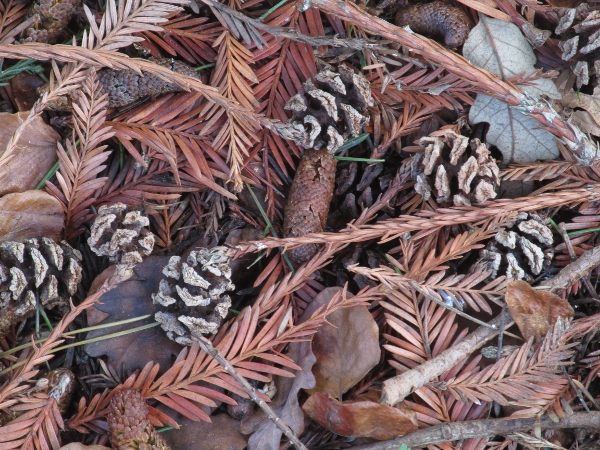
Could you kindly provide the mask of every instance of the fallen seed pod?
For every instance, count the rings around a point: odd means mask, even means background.
[[[336,161],[333,155],[326,150],[307,150],[300,162],[288,198],[284,213],[284,237],[298,237],[310,233],[322,231],[325,225],[334,188]],[[309,260],[317,251],[317,247],[314,243],[293,249],[288,252],[291,259],[295,264],[301,264]]]
[[[444,44],[449,47],[455,48],[463,45],[467,38],[471,28],[471,24],[468,18],[460,9],[448,5],[441,1],[435,1],[431,3],[413,5],[406,9],[399,10],[395,18],[395,22],[397,26],[404,26],[408,25],[414,32],[438,39],[443,39]]]

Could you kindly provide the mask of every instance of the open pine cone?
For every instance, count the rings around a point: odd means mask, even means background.
[[[600,72],[600,10],[591,10],[587,2],[583,2],[576,8],[558,8],[560,20],[555,32],[557,35],[564,36],[565,40],[559,43],[559,47],[563,51],[561,58],[565,61],[572,61],[572,67],[577,79],[577,90],[591,82],[598,88],[598,76]]]
[[[67,305],[71,297],[76,291],[82,277],[82,270],[80,263],[82,258],[80,252],[72,248],[65,242],[57,243],[47,237],[40,240],[30,239],[22,243],[14,242],[5,242],[0,244],[0,337],[4,335],[9,331],[11,326],[33,315],[36,309],[37,301],[46,309],[51,309],[58,305]]]
[[[500,183],[498,166],[486,146],[477,139],[469,140],[466,136],[459,135],[449,129],[442,129],[420,139],[418,144],[425,149],[413,157],[411,171],[416,182],[415,190],[427,201],[433,192],[438,203],[444,205],[452,204],[458,206],[484,202],[490,199],[496,198]]]
[[[293,116],[289,122],[297,133],[295,136],[283,136],[295,141],[299,145],[305,148],[318,150],[324,147],[329,153],[334,153],[350,136],[358,136],[367,120],[365,113],[368,107],[373,105],[369,82],[360,74],[355,73],[352,69],[341,66],[336,73],[326,69],[315,76],[315,82],[309,79],[303,85],[303,91],[292,97],[285,105],[285,109],[293,111]]]
[[[536,214],[530,213],[519,213],[513,223],[509,224],[505,229],[497,233],[492,241],[488,243],[486,247],[480,251],[479,260],[472,266],[471,271],[491,271],[490,280],[499,275],[504,275],[508,278],[530,282],[550,266],[554,254],[552,231],[543,218]]]
[[[160,281],[159,292],[152,295],[154,303],[164,306],[164,310],[156,313],[155,317],[169,338],[182,345],[191,345],[193,335],[216,334],[231,305],[231,298],[224,292],[231,291],[236,288],[231,281],[231,271],[226,247],[215,247],[211,249],[202,248],[191,252],[186,261],[182,261],[180,256],[171,257],[167,266],[163,269],[163,273],[167,278]]]
[[[154,247],[155,237],[147,228],[149,224],[149,219],[138,211],[128,211],[128,207],[120,202],[112,205],[100,207],[96,218],[91,228],[91,235],[88,239],[88,245],[93,252],[100,256],[108,256],[111,263],[116,263],[128,265],[132,265],[142,262],[142,256],[150,255]]]

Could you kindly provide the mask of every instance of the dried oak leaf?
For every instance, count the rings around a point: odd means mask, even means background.
[[[40,118],[36,117],[23,131],[10,155],[3,155],[5,150],[0,150],[0,191],[0,195],[34,189],[43,177],[51,168],[57,160],[57,143],[60,139],[60,135]],[[17,128],[28,116],[28,112],[14,114],[0,113],[0,149],[6,149],[8,143]],[[2,160],[3,156],[7,158]]]
[[[54,197],[42,191],[36,190],[32,190],[19,193],[10,194],[0,197],[0,241],[15,241],[20,242],[26,239],[47,237],[55,241],[60,240],[64,224],[64,216],[61,203]]]
[[[322,392],[330,394],[336,398],[341,399],[343,394],[365,376],[380,361],[379,331],[378,327],[367,307],[362,305],[336,311],[328,316],[328,322],[332,325],[325,325],[313,336],[313,348],[317,361],[313,369],[316,381],[315,389],[308,390],[309,393]],[[327,305],[336,294],[342,290],[338,287],[324,289],[307,307],[305,314],[310,314],[320,306]]]
[[[528,283],[521,281],[515,281],[507,285],[507,289],[505,298],[510,313],[522,334],[527,340],[532,337],[541,338],[545,336],[549,330],[556,322],[559,317],[568,318],[572,318],[575,313],[567,301],[547,291],[535,291]]]
[[[554,159],[558,157],[559,151],[553,135],[542,129],[537,121],[495,98],[478,93],[475,103],[471,107],[469,114],[470,124],[489,122],[490,128],[486,137],[487,144],[497,146],[503,155],[503,163],[518,162],[526,163],[538,160]],[[463,55],[473,64],[489,71],[506,80],[523,74],[528,75],[535,71],[536,58],[531,47],[517,26],[511,23],[482,16],[477,26],[472,29],[468,39],[463,46]],[[550,79],[537,79],[529,86],[518,86],[536,100],[543,95],[556,99],[560,99],[560,94]]]
[[[277,376],[275,379],[276,393],[270,405],[279,418],[292,429],[296,435],[301,435],[304,430],[305,424],[304,415],[299,405],[298,396],[301,389],[309,389],[315,387],[315,378],[311,371],[316,359],[311,347],[311,342],[297,342],[290,344],[287,356],[303,369],[294,372],[294,378]],[[245,434],[253,433],[248,442],[248,450],[279,450],[282,433],[273,421],[269,419],[262,410],[258,410],[242,421],[240,431]],[[305,312],[299,319],[299,323],[304,322],[310,315]]]
[[[178,424],[182,427],[178,430],[174,429],[162,433],[162,435],[173,450],[244,450],[247,445],[247,440],[239,431],[240,422],[225,414],[220,414],[215,416],[211,416],[211,422],[199,421],[195,421],[185,418],[178,419]]]
[[[449,47],[455,48],[463,45],[467,38],[472,25],[464,12],[458,8],[449,5],[441,1],[435,1],[430,3],[420,4],[413,5],[405,9],[401,9],[397,14],[395,18],[395,24],[401,27],[408,25],[414,32],[440,39],[443,39],[445,45]]]
[[[89,326],[145,315],[152,316],[133,324],[127,324],[107,329],[94,330],[87,334],[87,338],[93,338],[154,322],[152,317],[158,310],[158,306],[153,304],[151,296],[158,288],[162,275],[161,271],[170,258],[149,256],[135,268],[135,276],[103,295],[95,305],[86,311]],[[172,362],[172,356],[176,356],[183,347],[168,339],[160,327],[156,326],[152,328],[114,338],[109,341],[92,342],[85,345],[84,349],[90,356],[97,357],[106,355],[111,366],[119,371],[124,364],[130,370],[142,369],[148,361],[158,362],[163,369],[170,367]],[[90,289],[90,293],[107,278],[116,268],[112,266],[97,277]]]
[[[327,394],[318,392],[310,397],[303,405],[303,411],[319,424],[336,434],[349,437],[367,437],[379,440],[388,440],[416,430],[418,426],[415,413],[405,408],[401,409],[370,401],[347,402],[341,403]]]

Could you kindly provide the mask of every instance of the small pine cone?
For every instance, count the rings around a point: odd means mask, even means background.
[[[285,104],[285,109],[293,111],[293,117],[288,121],[300,134],[294,139],[297,144],[305,148],[318,150],[325,147],[328,152],[333,153],[351,136],[358,136],[367,120],[365,113],[368,107],[373,105],[369,82],[360,74],[353,73],[352,69],[341,66],[338,74],[326,69],[315,76],[315,82],[308,80],[303,84],[303,92],[296,94]]]
[[[423,4],[417,4],[401,10],[397,14],[395,18],[395,24],[401,27],[408,25],[414,32],[438,39],[443,39],[445,45],[454,48],[461,46],[467,39],[472,26],[466,14],[458,8],[450,6],[441,1],[434,1],[434,2]]]
[[[335,180],[336,161],[331,153],[326,150],[315,150],[306,152],[301,159],[292,185],[290,190],[284,212],[284,220],[283,231],[285,237],[296,237],[303,236],[309,233],[320,232],[324,229],[332,198]],[[316,253],[318,249],[316,244],[309,244],[287,251],[294,264],[299,265],[311,259]]]
[[[51,309],[58,305],[67,305],[72,295],[74,295],[82,278],[81,255],[79,251],[75,250],[65,242],[57,243],[47,237],[40,240],[30,239],[22,243],[14,242],[5,242],[0,244],[0,337],[5,335],[10,329],[12,325],[22,321],[31,316],[36,311],[36,297],[40,304],[47,309]]]
[[[449,129],[444,129],[433,133],[429,136],[419,139],[419,145],[424,148],[423,152],[415,155],[411,163],[415,181],[415,189],[426,201],[430,198],[432,190],[438,203],[442,205],[452,204],[456,206],[467,205],[474,203],[480,203],[496,198],[500,183],[498,166],[486,146],[477,139],[473,139],[469,142],[467,137],[460,135]]]
[[[177,92],[183,89],[177,84],[167,82],[155,75],[148,73],[141,74],[133,70],[124,70],[104,69],[98,72],[98,78],[101,88],[102,94],[108,94],[109,107],[121,107],[127,105],[147,96],[155,96],[170,92]],[[184,63],[168,58],[159,60],[151,58],[150,60],[159,65],[167,67],[173,71],[190,77],[199,78],[198,73],[190,66]]]
[[[25,30],[22,38],[19,43],[34,42],[53,44],[65,39],[68,35],[67,27],[76,10],[81,4],[81,0],[38,0],[32,7],[29,15],[33,17],[34,21],[33,25]]]
[[[231,280],[232,273],[229,264],[230,260],[227,254],[228,249],[224,247],[215,247],[211,249],[201,248],[192,252],[184,263],[179,256],[171,257],[167,266],[163,269],[163,273],[167,278],[160,281],[158,293],[152,295],[153,303],[163,305],[165,310],[155,313],[155,320],[160,323],[169,338],[182,345],[191,345],[193,336],[208,334],[216,334],[231,305],[231,298],[224,293],[236,289]]]
[[[128,211],[126,204],[117,203],[112,205],[99,208],[98,215],[91,228],[91,235],[88,239],[88,245],[93,252],[100,256],[108,256],[111,263],[116,263],[128,265],[134,265],[142,261],[142,257],[151,254],[154,247],[155,237],[147,228],[149,224],[149,219],[138,211]]]
[[[170,447],[155,429],[152,425],[149,416],[149,409],[144,398],[138,390],[131,388],[118,391],[111,399],[108,416],[108,429],[111,445],[114,450],[170,450]]]
[[[516,216],[515,220],[504,229],[497,233],[494,238],[479,254],[479,260],[471,267],[471,272],[480,271],[491,271],[490,280],[499,275],[505,275],[509,278],[531,282],[545,270],[549,267],[554,256],[552,231],[545,220],[537,214],[529,213],[521,213]]]

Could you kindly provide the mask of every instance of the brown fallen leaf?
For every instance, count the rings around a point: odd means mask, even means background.
[[[366,306],[357,306],[336,311],[327,317],[330,324],[320,328],[313,338],[313,348],[317,361],[313,369],[316,380],[316,386],[308,393],[322,392],[329,393],[334,397],[340,399],[344,393],[364,377],[380,361],[379,329]],[[324,289],[310,304],[304,314],[310,314],[320,306],[329,304],[334,295],[342,289],[338,287]]]
[[[57,143],[60,139],[60,135],[39,117],[32,121],[30,126],[26,127],[17,143],[16,147],[5,161],[1,159],[5,156],[3,150],[0,154],[0,178],[2,182],[0,186],[0,195],[34,189],[39,182],[57,160]],[[16,114],[0,113],[0,148],[5,149],[14,132],[22,121],[27,117],[29,113],[20,113]]]
[[[32,190],[20,193],[8,194],[0,198],[0,241],[16,241],[20,242],[26,239],[46,237],[60,242],[63,228],[64,218],[62,206],[56,198],[42,191]]]
[[[163,276],[162,271],[170,258],[149,256],[142,263],[136,266],[134,277],[122,283],[116,288],[102,296],[99,303],[87,310],[88,324],[91,326],[149,314],[152,316],[144,320],[119,326],[92,331],[86,335],[88,339],[129,329],[154,322],[154,314],[160,305],[154,305],[150,295],[158,290],[158,285]],[[107,355],[111,366],[119,371],[123,363],[129,370],[142,369],[149,360],[160,364],[161,368],[165,370],[171,366],[172,356],[176,356],[180,351],[182,347],[169,339],[159,325],[152,328],[111,339],[94,342],[85,345],[84,349],[91,356],[96,357]],[[105,279],[109,270],[114,270],[114,265],[98,276],[99,280]],[[92,292],[98,283],[94,282],[90,290]]]
[[[45,83],[39,76],[23,72],[20,73],[10,80],[10,86],[12,90],[13,97],[19,111],[29,111],[33,106],[39,97],[38,89],[42,87]]]
[[[539,291],[535,290],[527,283],[523,281],[515,281],[507,285],[506,298],[506,302],[510,313],[525,339],[533,337],[540,338],[546,335],[550,327],[556,323],[558,317],[571,318],[575,313],[567,301],[547,291]]]
[[[303,411],[318,423],[334,433],[348,437],[367,437],[382,440],[386,440],[401,436],[417,429],[418,427],[415,413],[407,408],[400,409],[375,402],[368,401],[348,402],[342,403],[324,393],[317,393],[310,396],[303,406]]]
[[[298,394],[301,389],[308,389],[315,386],[315,379],[311,371],[312,367],[317,360],[313,353],[310,340],[305,342],[298,342],[290,344],[287,356],[300,366],[303,370],[294,372],[295,378],[275,376],[276,393],[270,405],[276,414],[293,430],[296,435],[301,435],[304,430],[305,424],[304,415],[298,401]],[[239,431],[245,434],[253,433],[248,443],[248,450],[279,450],[282,431],[266,415],[262,410],[256,410],[254,414],[247,417],[243,421]],[[299,318],[299,324],[310,316],[305,313]]]
[[[186,450],[190,449],[199,450],[242,450],[246,448],[247,444],[247,440],[239,431],[239,421],[232,418],[226,414],[220,414],[215,416],[211,416],[211,423],[202,421],[196,422],[184,418],[177,421],[182,427],[178,430],[172,429],[161,434],[173,450]]]

